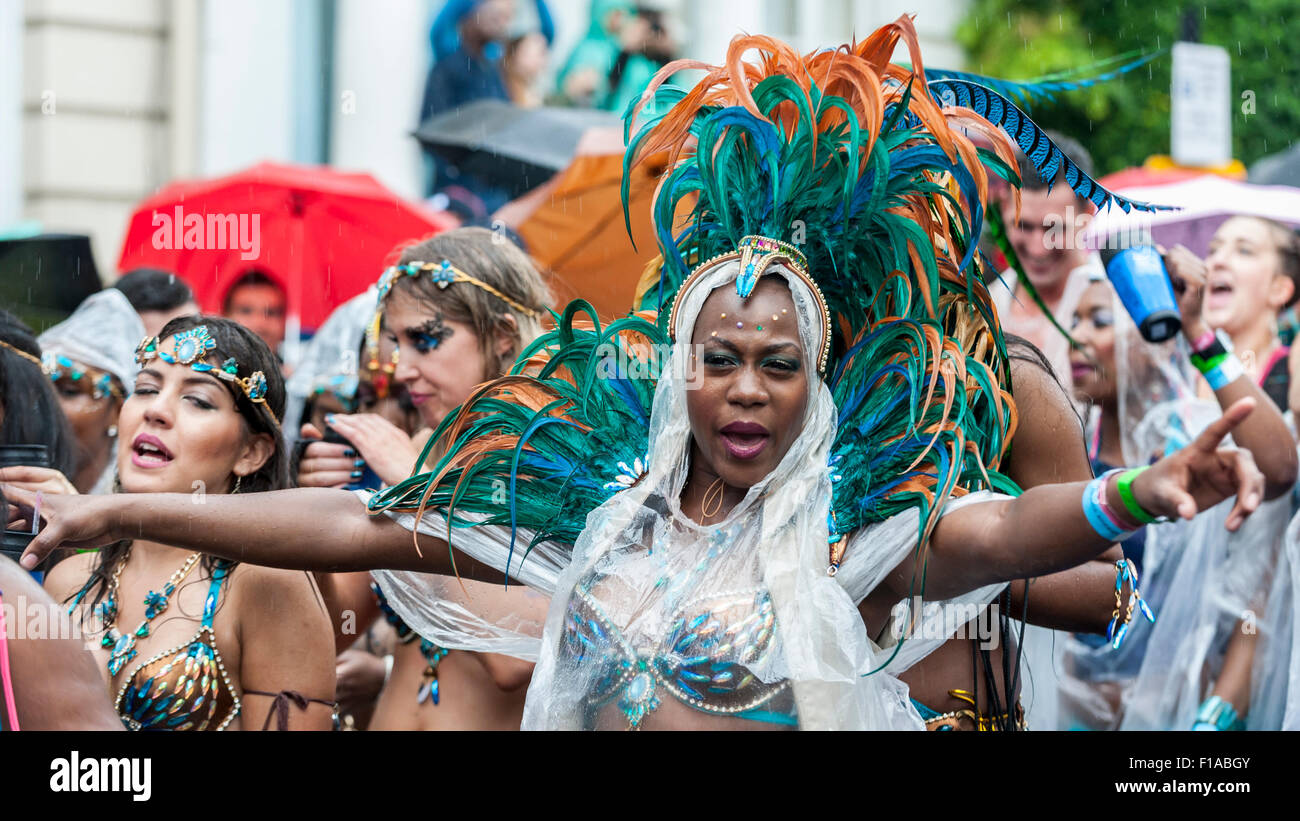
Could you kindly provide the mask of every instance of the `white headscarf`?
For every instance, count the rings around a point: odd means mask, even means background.
[[[119,380],[128,394],[132,391],[138,367],[134,360],[135,349],[145,335],[145,328],[138,314],[122,292],[114,288],[107,288],[86,298],[67,319],[43,332],[38,339],[43,353],[52,353],[111,374]]]

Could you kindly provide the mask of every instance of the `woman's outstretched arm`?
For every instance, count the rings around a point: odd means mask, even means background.
[[[895,569],[890,585],[906,584],[909,578],[925,578],[925,595],[930,598],[945,598],[994,583],[1045,575],[1081,564],[1108,549],[1109,541],[1093,529],[1083,510],[1082,499],[1087,482],[1037,486],[1014,499],[967,506],[941,518],[932,535],[923,577],[913,555]],[[1234,404],[1187,447],[1158,461],[1134,480],[1131,489],[1138,504],[1151,515],[1189,519],[1235,494],[1237,500],[1227,519],[1228,530],[1235,531],[1262,501],[1264,480],[1248,450],[1218,448],[1219,443],[1250,414],[1256,403],[1250,398]],[[1117,511],[1125,508],[1113,480],[1107,484],[1108,504]]]
[[[325,488],[300,488],[252,494],[192,496],[188,494],[119,494],[95,496],[42,496],[39,515],[45,524],[22,557],[24,567],[32,567],[57,547],[96,548],[124,538],[140,538],[250,564],[308,571],[338,572],[378,569],[412,570],[460,576],[481,581],[502,582],[504,575],[457,550],[454,569],[446,540],[410,532],[386,515],[371,516],[361,499],[351,492]],[[5,488],[9,502],[20,505],[20,516],[30,516],[37,495],[22,490]]]

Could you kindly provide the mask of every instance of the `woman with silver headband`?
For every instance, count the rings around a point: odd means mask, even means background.
[[[130,532],[99,550],[72,555],[48,573],[43,586],[80,623],[121,722],[129,729],[188,730],[261,729],[328,729],[332,726],[334,677],[332,646],[326,611],[310,575],[250,565],[238,556],[223,558],[195,550],[185,554],[172,542]],[[184,494],[192,507],[203,507],[217,497],[288,488],[287,460],[279,426],[284,409],[284,386],[271,352],[259,338],[232,321],[195,315],[171,320],[157,336],[140,341],[135,353],[141,367],[118,421],[125,445],[118,450],[117,471],[120,491],[101,498],[122,499],[164,492]],[[44,500],[99,498],[50,495]]]

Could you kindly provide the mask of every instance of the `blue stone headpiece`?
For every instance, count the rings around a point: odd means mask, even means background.
[[[251,402],[262,405],[278,428],[280,423],[274,412],[266,402],[267,386],[265,375],[260,369],[245,377],[239,377],[237,361],[232,357],[226,359],[219,367],[208,362],[203,358],[216,347],[216,341],[212,338],[206,325],[200,325],[172,336],[174,344],[172,352],[161,351],[159,337],[144,338],[137,347],[135,357],[141,366],[157,357],[170,364],[188,365],[194,371],[209,374],[239,387]]]

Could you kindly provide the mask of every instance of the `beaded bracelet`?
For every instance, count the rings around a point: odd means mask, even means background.
[[[1118,649],[1127,635],[1135,607],[1154,625],[1155,615],[1142,597],[1138,588],[1138,575],[1136,569],[1128,559],[1120,559],[1115,564],[1116,569],[1115,592],[1115,607],[1107,632],[1107,638],[1113,649]],[[1129,583],[1130,594],[1128,598],[1127,607],[1124,607],[1122,592],[1125,581]],[[1121,622],[1121,610],[1125,611]]]

